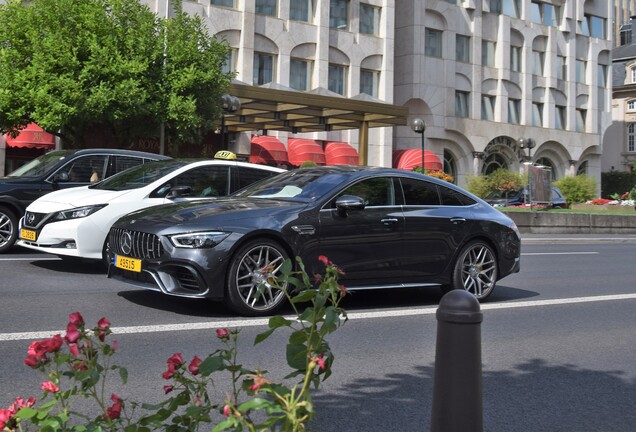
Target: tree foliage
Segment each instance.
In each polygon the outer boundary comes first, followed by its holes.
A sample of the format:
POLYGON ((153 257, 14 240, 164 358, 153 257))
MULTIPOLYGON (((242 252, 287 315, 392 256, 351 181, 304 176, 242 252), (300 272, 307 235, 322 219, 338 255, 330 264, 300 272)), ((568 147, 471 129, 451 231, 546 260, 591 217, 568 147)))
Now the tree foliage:
POLYGON ((138 0, 10 0, 0 8, 0 132, 14 134, 33 121, 48 132, 60 136, 68 147, 81 147, 88 127, 106 127, 115 136, 117 146, 126 146, 138 136, 157 136, 160 123, 165 125, 166 136, 177 142, 198 142, 203 134, 215 127, 221 115, 221 95, 227 91, 231 75, 222 73, 221 69, 229 51, 227 45, 210 37, 199 17, 192 17, 183 12, 178 4, 172 17, 163 20, 138 0))

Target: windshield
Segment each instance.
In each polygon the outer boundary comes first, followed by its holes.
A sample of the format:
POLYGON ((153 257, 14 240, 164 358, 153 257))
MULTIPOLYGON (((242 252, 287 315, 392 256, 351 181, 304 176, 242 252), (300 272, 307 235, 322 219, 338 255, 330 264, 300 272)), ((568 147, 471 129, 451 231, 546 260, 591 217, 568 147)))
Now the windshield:
POLYGON ((302 168, 295 170, 286 172, 254 184, 238 192, 233 196, 242 197, 279 199, 306 202, 313 201, 325 195, 336 186, 342 183, 346 179, 341 173, 331 173, 322 169, 317 170, 309 168, 302 168))
POLYGON ((164 161, 150 162, 130 168, 106 179, 101 182, 89 187, 93 189, 117 191, 136 189, 147 185, 154 182, 172 172, 188 164, 188 162, 170 160, 172 161, 164 161))
POLYGON ((9 177, 37 177, 47 173, 60 161, 75 151, 71 150, 61 150, 59 151, 52 151, 32 160, 14 171, 8 174, 9 177))

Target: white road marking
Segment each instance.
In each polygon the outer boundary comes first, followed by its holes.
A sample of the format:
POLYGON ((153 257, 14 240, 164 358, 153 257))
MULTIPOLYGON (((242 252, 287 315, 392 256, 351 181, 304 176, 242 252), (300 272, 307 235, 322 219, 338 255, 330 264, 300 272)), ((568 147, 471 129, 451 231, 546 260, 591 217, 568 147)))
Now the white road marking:
POLYGON ((27 258, 22 257, 18 258, 0 258, 0 261, 30 261, 49 260, 61 260, 61 258, 57 257, 35 257, 27 258))
MULTIPOLYGON (((217 329, 226 327, 231 328, 267 326, 269 318, 257 318, 259 319, 223 320, 207 322, 121 327, 111 327, 112 332, 116 335, 123 334, 158 333, 163 332, 217 329)), ((630 300, 636 300, 636 293, 631 294, 624 294, 556 299, 529 301, 517 301, 502 303, 486 303, 481 305, 481 311, 561 305, 609 301, 630 300)), ((363 312, 352 312, 347 314, 350 320, 402 317, 435 314, 438 308, 437 306, 430 307, 363 312)), ((0 333, 0 341, 36 340, 50 337, 58 333, 64 334, 65 330, 44 331, 13 333, 0 333)), ((288 320, 295 317, 288 316, 288 320)))
POLYGON ((547 255, 586 255, 601 254, 598 252, 540 252, 536 253, 521 253, 522 256, 528 256, 547 255))

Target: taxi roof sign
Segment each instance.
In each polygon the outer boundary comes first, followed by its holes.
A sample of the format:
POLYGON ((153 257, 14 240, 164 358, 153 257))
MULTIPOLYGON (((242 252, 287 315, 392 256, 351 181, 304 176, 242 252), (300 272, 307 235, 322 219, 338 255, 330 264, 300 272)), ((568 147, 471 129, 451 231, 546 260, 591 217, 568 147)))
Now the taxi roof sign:
POLYGON ((226 150, 222 150, 217 152, 214 156, 215 159, 234 160, 238 159, 237 158, 236 154, 232 152, 226 150))

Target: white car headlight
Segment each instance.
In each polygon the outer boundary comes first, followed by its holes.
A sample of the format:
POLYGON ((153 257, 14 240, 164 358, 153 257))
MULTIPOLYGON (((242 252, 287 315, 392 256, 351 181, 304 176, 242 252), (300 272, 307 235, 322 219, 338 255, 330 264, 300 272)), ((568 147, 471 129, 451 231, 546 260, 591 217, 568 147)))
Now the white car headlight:
POLYGON ((101 204, 97 205, 94 205, 75 208, 58 212, 54 217, 53 220, 57 221, 70 219, 83 218, 88 216, 107 206, 107 204, 101 204))
POLYGON ((174 246, 180 248, 213 248, 230 235, 229 233, 213 231, 211 232, 201 232, 182 234, 173 235, 169 237, 174 246))

